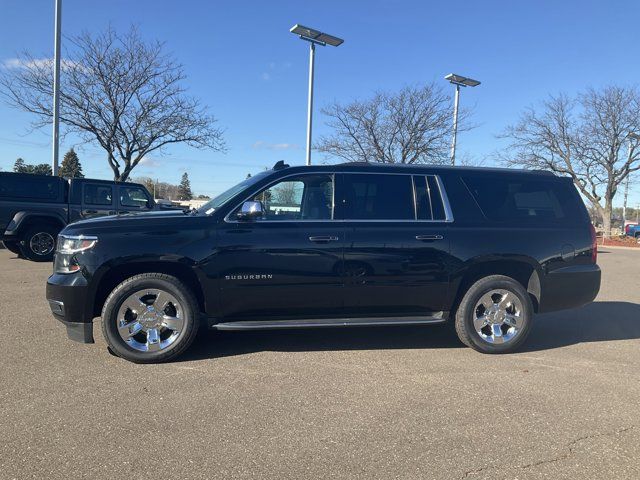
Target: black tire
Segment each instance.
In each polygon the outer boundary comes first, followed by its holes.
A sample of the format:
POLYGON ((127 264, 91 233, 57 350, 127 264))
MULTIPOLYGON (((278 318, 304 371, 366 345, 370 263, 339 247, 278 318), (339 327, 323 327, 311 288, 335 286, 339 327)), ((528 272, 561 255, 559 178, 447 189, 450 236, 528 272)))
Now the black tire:
POLYGON ((22 255, 20 247, 17 241, 4 241, 3 243, 6 249, 13 253, 18 255, 20 256, 22 255))
POLYGON ((474 283, 465 293, 460 303, 455 316, 455 329, 460 340, 466 345, 480 352, 489 354, 508 353, 515 351, 526 339, 531 329, 534 309, 531 299, 528 293, 520 283, 510 277, 499 275, 493 275, 481 279, 474 283), (522 309, 521 315, 522 325, 517 334, 510 340, 502 344, 490 343, 481 337, 474 326, 474 320, 478 303, 483 296, 495 290, 504 290, 516 296, 520 301, 522 309))
POLYGON ((46 224, 29 226, 21 236, 21 240, 19 246, 22 255, 29 260, 38 262, 51 261, 54 255, 57 237, 60 230, 56 225, 46 224))
POLYGON ((174 276, 158 273, 145 273, 128 278, 117 286, 110 294, 106 300, 102 312, 102 329, 103 335, 111 350, 114 354, 122 358, 135 363, 159 363, 173 360, 185 351, 195 340, 200 324, 200 312, 197 300, 189 288, 174 276), (124 301, 137 292, 145 289, 160 290, 173 296, 181 305, 183 312, 184 324, 176 340, 166 348, 153 352, 137 350, 125 342, 118 331, 118 312, 124 301))

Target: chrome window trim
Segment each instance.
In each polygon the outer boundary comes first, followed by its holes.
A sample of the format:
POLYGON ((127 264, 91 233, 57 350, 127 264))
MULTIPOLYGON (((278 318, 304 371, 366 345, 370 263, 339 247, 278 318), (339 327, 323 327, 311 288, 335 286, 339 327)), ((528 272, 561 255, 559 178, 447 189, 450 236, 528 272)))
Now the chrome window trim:
POLYGON ((265 223, 318 222, 329 222, 334 221, 335 207, 335 172, 297 172, 281 177, 268 184, 256 192, 251 194, 245 198, 234 207, 230 211, 224 218, 224 223, 261 223, 259 224, 265 223), (243 203, 249 200, 257 194, 266 190, 290 177, 297 177, 305 175, 325 175, 331 177, 333 185, 332 192, 332 198, 331 219, 317 220, 307 220, 303 219, 297 220, 262 220, 258 222, 244 222, 236 220, 231 220, 230 217, 243 203))
MULTIPOLYGON (((366 223, 450 223, 454 221, 452 212, 447 195, 439 175, 435 174, 423 174, 417 175, 414 173, 385 172, 331 171, 323 172, 319 171, 317 172, 303 172, 293 173, 279 178, 268 184, 257 192, 249 195, 236 205, 223 219, 225 223, 232 224, 261 224, 308 223, 347 222, 366 223), (426 177, 431 176, 435 177, 445 212, 445 219, 441 220, 425 219, 335 219, 335 209, 336 177, 338 174, 360 174, 385 175, 424 176, 427 184, 427 189, 429 189, 428 181, 426 177), (263 191, 284 180, 291 177, 307 175, 321 175, 324 174, 332 177, 333 184, 332 201, 332 219, 316 220, 303 219, 297 220, 262 220, 258 222, 244 222, 230 219, 231 214, 239 208, 243 203, 251 198, 256 194, 263 191)), ((415 209, 415 197, 414 195, 414 211, 415 209)), ((428 190, 430 197, 431 202, 431 192, 428 190)), ((413 185, 413 177, 411 180, 413 185)))
POLYGON ((443 221, 450 223, 454 221, 454 219, 452 211, 447 194, 441 179, 439 175, 434 175, 438 187, 445 211, 445 220, 443 221))

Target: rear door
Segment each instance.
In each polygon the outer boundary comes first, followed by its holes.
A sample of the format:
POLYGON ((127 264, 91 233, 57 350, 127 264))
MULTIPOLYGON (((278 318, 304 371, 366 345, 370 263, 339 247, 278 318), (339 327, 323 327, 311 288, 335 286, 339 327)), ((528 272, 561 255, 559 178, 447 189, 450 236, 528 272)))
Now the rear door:
POLYGON ((354 316, 429 315, 443 310, 448 288, 449 243, 447 237, 447 218, 436 177, 416 176, 405 174, 369 173, 346 173, 338 176, 336 194, 337 216, 345 222, 345 314, 354 316))
POLYGON ((83 183, 81 212, 82 218, 89 218, 110 215, 116 214, 115 197, 115 185, 112 184, 93 182, 88 181, 83 183))

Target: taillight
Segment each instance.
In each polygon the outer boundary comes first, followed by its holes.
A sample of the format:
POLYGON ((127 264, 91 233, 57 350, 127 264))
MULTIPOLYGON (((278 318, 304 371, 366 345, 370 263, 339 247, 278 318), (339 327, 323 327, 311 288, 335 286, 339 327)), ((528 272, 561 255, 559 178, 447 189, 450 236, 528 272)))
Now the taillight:
POLYGON ((595 228, 593 224, 590 224, 590 229, 592 248, 592 261, 594 264, 597 263, 597 239, 596 232, 595 228))

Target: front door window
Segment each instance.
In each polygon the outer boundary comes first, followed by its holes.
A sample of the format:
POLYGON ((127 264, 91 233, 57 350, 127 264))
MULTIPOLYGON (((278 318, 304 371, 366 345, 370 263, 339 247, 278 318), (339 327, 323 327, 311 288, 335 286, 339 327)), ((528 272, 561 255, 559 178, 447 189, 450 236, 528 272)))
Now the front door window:
POLYGON ((271 186, 254 196, 251 200, 260 201, 263 205, 264 216, 258 221, 289 221, 312 220, 319 221, 332 219, 333 205, 333 175, 318 174, 320 175, 303 175, 296 177, 289 177, 271 186))

